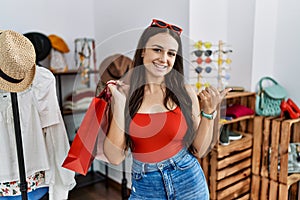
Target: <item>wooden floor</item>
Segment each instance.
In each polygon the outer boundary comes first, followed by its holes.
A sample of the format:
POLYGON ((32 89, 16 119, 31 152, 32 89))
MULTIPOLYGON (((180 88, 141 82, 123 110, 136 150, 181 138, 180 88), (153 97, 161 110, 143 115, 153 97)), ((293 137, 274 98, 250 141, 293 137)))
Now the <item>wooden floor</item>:
POLYGON ((121 194, 121 190, 120 190, 117 188, 112 186, 108 186, 106 189, 105 182, 100 182, 94 184, 76 189, 76 188, 72 190, 69 194, 69 199, 72 200, 120 200, 122 199, 121 194))
MULTIPOLYGON (((71 191, 69 193, 69 199, 72 200, 122 200, 121 187, 121 185, 110 179, 108 177, 106 180, 104 175, 96 172, 92 173, 89 173, 85 176, 76 176, 76 180, 77 184, 75 188, 71 191), (88 183, 92 183, 93 184, 88 184, 88 183)), ((128 189, 127 193, 129 194, 130 192, 128 189)))

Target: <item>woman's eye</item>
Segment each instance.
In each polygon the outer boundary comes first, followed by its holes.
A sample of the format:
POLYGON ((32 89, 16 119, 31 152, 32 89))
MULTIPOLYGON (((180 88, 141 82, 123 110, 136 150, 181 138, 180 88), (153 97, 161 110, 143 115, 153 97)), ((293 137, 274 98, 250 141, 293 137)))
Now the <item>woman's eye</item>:
POLYGON ((157 48, 153 48, 153 51, 157 52, 161 52, 161 49, 157 48))
POLYGON ((169 56, 176 56, 176 53, 172 52, 168 52, 169 56))

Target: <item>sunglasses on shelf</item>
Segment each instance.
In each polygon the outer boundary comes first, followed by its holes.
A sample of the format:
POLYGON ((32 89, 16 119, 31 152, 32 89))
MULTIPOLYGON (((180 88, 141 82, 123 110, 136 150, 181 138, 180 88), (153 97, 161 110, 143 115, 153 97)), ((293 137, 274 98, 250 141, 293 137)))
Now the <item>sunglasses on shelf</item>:
POLYGON ((207 57, 212 55, 212 51, 210 50, 196 50, 192 52, 196 55, 194 56, 201 57, 204 53, 205 57, 206 55, 207 57))
POLYGON ((200 57, 199 57, 195 60, 193 61, 198 63, 196 64, 200 64, 199 65, 203 63, 204 62, 208 64, 212 62, 212 59, 209 57, 208 57, 205 59, 204 60, 200 57))
POLYGON ((180 35, 182 31, 182 28, 179 27, 175 25, 166 23, 166 22, 156 19, 153 19, 151 23, 150 27, 168 28, 174 31, 180 35))
POLYGON ((225 54, 234 52, 230 49, 227 50, 218 50, 214 51, 214 54, 220 53, 225 54))
POLYGON ((203 45, 206 49, 210 49, 212 47, 212 43, 210 42, 204 42, 203 45))
POLYGON ((199 82, 198 81, 195 85, 197 89, 199 89, 203 87, 209 87, 211 84, 208 82, 203 83, 199 82))
POLYGON ((231 74, 227 73, 221 77, 225 79, 225 80, 229 80, 230 79, 230 75, 231 74))
POLYGON ((224 62, 229 65, 230 64, 232 63, 232 60, 229 58, 225 59, 226 60, 222 59, 218 59, 217 61, 218 65, 222 65, 223 63, 224 62))
POLYGON ((210 42, 202 42, 201 40, 197 42, 194 44, 194 47, 198 49, 202 49, 202 45, 203 46, 207 49, 210 49, 212 47, 212 43, 210 42))
POLYGON ((201 74, 203 70, 204 69, 206 73, 210 73, 212 71, 212 67, 208 66, 204 68, 200 66, 199 66, 195 68, 196 73, 201 74))

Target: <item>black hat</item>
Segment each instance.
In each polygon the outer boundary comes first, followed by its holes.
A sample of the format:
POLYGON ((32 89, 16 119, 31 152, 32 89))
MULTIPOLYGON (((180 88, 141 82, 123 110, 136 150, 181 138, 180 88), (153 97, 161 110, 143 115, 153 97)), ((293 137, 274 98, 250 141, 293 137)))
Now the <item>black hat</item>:
POLYGON ((30 33, 25 33, 24 36, 28 38, 32 43, 34 47, 36 54, 36 63, 45 59, 49 54, 52 47, 49 38, 45 35, 41 33, 37 32, 28 32, 30 33))

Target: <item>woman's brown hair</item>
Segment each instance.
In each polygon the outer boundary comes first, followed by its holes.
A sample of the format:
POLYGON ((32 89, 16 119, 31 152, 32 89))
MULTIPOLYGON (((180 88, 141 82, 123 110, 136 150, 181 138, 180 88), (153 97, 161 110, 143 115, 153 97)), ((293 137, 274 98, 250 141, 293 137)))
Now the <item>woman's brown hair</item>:
POLYGON ((130 136, 129 127, 131 121, 134 116, 138 111, 142 103, 144 96, 144 88, 146 84, 145 75, 145 68, 143 62, 142 53, 144 49, 146 44, 151 37, 160 33, 168 33, 177 41, 178 45, 178 49, 176 57, 173 68, 165 77, 165 81, 164 83, 166 88, 165 92, 164 105, 166 109, 170 110, 167 105, 170 100, 180 107, 185 117, 187 124, 188 129, 184 137, 184 145, 193 153, 197 152, 192 143, 195 136, 195 132, 192 119, 192 101, 186 89, 184 81, 184 74, 182 52, 182 45, 180 36, 175 32, 167 28, 149 27, 144 30, 141 36, 139 41, 137 47, 133 60, 133 68, 130 81, 130 87, 127 100, 126 99, 125 114, 126 149, 131 148, 132 151, 134 151, 134 145, 131 140, 130 136))

